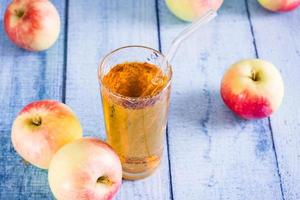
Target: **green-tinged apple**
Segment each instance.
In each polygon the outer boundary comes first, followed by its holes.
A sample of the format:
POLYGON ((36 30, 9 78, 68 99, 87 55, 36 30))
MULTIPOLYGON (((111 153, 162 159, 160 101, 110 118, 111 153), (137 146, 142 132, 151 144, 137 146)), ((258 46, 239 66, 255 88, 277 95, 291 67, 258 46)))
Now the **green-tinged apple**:
POLYGON ((53 45, 57 39, 59 35, 60 29, 60 18, 58 13, 56 9, 52 3, 48 0, 13 0, 7 8, 4 17, 4 24, 5 30, 10 40, 18 46, 22 48, 26 49, 30 51, 41 51, 47 49, 53 45))
POLYGON ((258 0, 259 4, 268 10, 275 12, 287 12, 296 9, 299 5, 300 7, 300 0, 258 0))
POLYGON ((165 0, 167 6, 172 13, 179 18, 185 21, 193 21, 202 16, 211 8, 215 10, 218 10, 221 6, 223 2, 223 0, 165 0))
POLYGON ((11 137, 13 146, 20 156, 30 163, 40 168, 47 169, 54 154, 64 145, 72 141, 82 137, 82 129, 79 121, 73 111, 66 105, 57 101, 51 100, 44 100, 35 102, 29 104, 22 109, 13 123, 11 137))
POLYGON ((59 150, 55 155, 52 160, 49 168, 48 177, 50 187, 55 197, 59 200, 111 200, 120 188, 122 179, 122 169, 120 159, 110 146, 98 139, 94 138, 82 138, 66 145, 59 150))
POLYGON ((246 119, 255 119, 267 117, 277 110, 282 101, 284 93, 284 85, 279 71, 270 63, 266 61, 258 59, 251 59, 247 60, 243 60, 232 65, 225 74, 221 83, 221 95, 226 105, 235 113, 239 116, 246 119))

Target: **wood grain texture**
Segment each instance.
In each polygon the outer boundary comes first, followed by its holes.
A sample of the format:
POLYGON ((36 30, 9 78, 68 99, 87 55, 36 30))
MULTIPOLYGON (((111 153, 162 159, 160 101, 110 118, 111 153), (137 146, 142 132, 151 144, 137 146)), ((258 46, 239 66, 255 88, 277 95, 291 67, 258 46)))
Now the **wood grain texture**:
POLYGON ((277 155, 279 170, 281 177, 284 199, 289 200, 296 200, 300 199, 300 137, 299 133, 300 123, 300 110, 299 106, 300 98, 300 88, 299 84, 300 78, 300 11, 299 9, 289 13, 281 14, 276 14, 265 11, 252 1, 249 1, 249 5, 258 55, 260 58, 268 60, 278 67, 282 75, 285 85, 285 94, 283 102, 279 110, 271 117, 271 121, 274 139, 275 147, 277 155))
MULTIPOLYGON (((300 125, 300 110, 298 106, 300 99, 299 87, 300 75, 299 65, 300 61, 300 9, 286 14, 273 14, 265 11, 254 1, 229 0, 225 2, 216 19, 192 37, 182 46, 173 62, 174 74, 168 137, 171 168, 169 169, 167 147, 165 150, 162 165, 154 175, 144 180, 132 182, 125 180, 116 199, 133 200, 146 199, 184 199, 188 200, 199 199, 246 199, 295 200, 300 199, 300 139, 298 132, 300 125), (253 58, 257 55, 261 58, 269 60, 280 69, 285 83, 285 98, 280 110, 271 117, 271 125, 268 120, 246 121, 235 117, 224 105, 219 94, 219 86, 222 76, 229 65, 243 58, 253 58), (249 19, 246 12, 250 13, 249 19)), ((121 46, 136 44, 145 45, 158 49, 159 38, 165 53, 172 40, 187 24, 174 17, 167 9, 163 0, 158 0, 159 16, 158 27, 156 15, 156 1, 141 0, 137 1, 129 0, 125 3, 121 0, 82 1, 72 0, 67 1, 52 0, 61 15, 62 29, 58 42, 49 50, 39 53, 31 53, 15 47, 8 39, 0 25, 0 186, 0 199, 10 200, 21 199, 53 199, 47 182, 47 172, 25 164, 13 149, 10 139, 11 124, 21 108, 32 101, 49 98, 66 101, 78 115, 84 128, 84 135, 105 138, 102 111, 97 78, 97 69, 100 61, 106 53, 121 46), (64 17, 68 14, 68 20, 64 17)), ((3 14, 9 1, 3 0, 0 6, 0 23, 3 24, 3 14)))
MULTIPOLYGON (((84 1, 70 0, 69 5, 68 29, 67 70, 67 80, 66 103, 72 107, 79 117, 82 123, 85 136, 95 136, 104 139, 105 135, 98 81, 97 74, 97 69, 101 59, 108 53, 113 50, 122 46, 136 44, 144 45, 156 48, 158 47, 157 29, 156 24, 155 1, 140 0, 142 1, 128 0, 125 2, 120 0, 112 1, 108 0, 94 1, 84 1)), ((133 200, 146 199, 169 199, 169 187, 167 154, 165 153, 160 169, 153 175, 147 179, 133 182, 131 181, 124 181, 121 190, 116 199, 128 199, 133 200)))
MULTIPOLYGON (((267 120, 248 121, 237 118, 224 105, 219 94, 220 81, 226 69, 233 63, 241 59, 255 57, 255 51, 244 1, 237 0, 225 1, 216 19, 193 36, 182 46, 173 62, 174 77, 173 82, 173 93, 171 99, 171 110, 169 120, 169 143, 174 199, 237 199, 270 199, 275 200, 283 198, 280 191, 280 181, 277 171, 276 161, 270 132, 267 120)), ((161 38, 163 51, 166 51, 175 35, 188 25, 178 20, 167 11, 163 0, 159 5, 160 11, 161 38)))
POLYGON ((48 186, 47 176, 47 172, 24 163, 21 158, 17 155, 12 146, 10 136, 11 126, 14 119, 21 108, 32 101, 48 98, 60 100, 62 95, 62 76, 64 60, 63 54, 64 44, 64 24, 65 2, 58 0, 53 1, 60 14, 62 23, 62 30, 59 39, 52 48, 44 52, 36 53, 28 52, 18 48, 9 41, 3 29, 3 14, 7 5, 10 1, 6 0, 1 2, 0 29, 0 108, 0 153, 0 199, 12 200, 19 199, 29 199, 33 200, 40 199, 53 199, 48 186))

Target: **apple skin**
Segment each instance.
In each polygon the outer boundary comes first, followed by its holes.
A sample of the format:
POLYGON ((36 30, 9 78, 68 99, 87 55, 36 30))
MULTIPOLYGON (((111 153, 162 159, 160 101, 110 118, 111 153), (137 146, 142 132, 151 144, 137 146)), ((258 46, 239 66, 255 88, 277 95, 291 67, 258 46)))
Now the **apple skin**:
POLYGON ((33 102, 24 107, 13 122, 11 137, 13 146, 19 155, 28 162, 40 168, 47 169, 54 154, 64 145, 72 141, 82 137, 82 129, 79 121, 76 116, 69 107, 62 103, 52 100, 43 100, 41 101, 33 102))
POLYGON ((232 65, 225 74, 221 83, 221 95, 225 104, 236 114, 241 117, 247 119, 257 119, 267 117, 277 110, 281 103, 284 95, 284 85, 279 71, 270 63, 266 61, 258 59, 251 59, 247 60, 243 60, 232 65))
POLYGON ((7 8, 4 17, 4 25, 5 31, 12 42, 18 46, 27 50, 32 51, 40 51, 45 50, 52 46, 58 38, 60 30, 60 18, 58 13, 55 7, 50 1, 46 0, 13 0, 7 8))
POLYGON ((300 7, 300 0, 258 0, 261 6, 270 11, 277 12, 287 12, 296 9, 299 5, 300 7))
POLYGON ((221 6, 223 2, 223 0, 165 0, 166 4, 169 9, 174 15, 182 20, 187 21, 193 21, 202 16, 211 8, 215 9, 213 10, 218 10, 221 6))
POLYGON ((48 177, 50 187, 55 197, 60 200, 80 200, 84 199, 93 200, 108 200, 112 199, 119 189, 122 181, 122 166, 119 158, 109 145, 96 138, 82 138, 66 145, 56 153, 52 160, 49 168, 48 177))

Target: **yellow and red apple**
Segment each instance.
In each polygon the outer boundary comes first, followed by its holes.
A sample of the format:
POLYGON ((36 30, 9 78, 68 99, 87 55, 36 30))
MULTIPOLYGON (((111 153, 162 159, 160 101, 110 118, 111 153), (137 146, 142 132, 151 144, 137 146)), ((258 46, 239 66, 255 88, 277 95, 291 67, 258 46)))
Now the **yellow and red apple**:
POLYGON ((275 12, 285 12, 290 11, 296 9, 299 5, 300 7, 300 0, 258 0, 259 4, 268 10, 275 12))
POLYGON ((58 13, 56 9, 52 3, 48 0, 13 0, 7 8, 5 13, 4 20, 4 24, 5 30, 10 40, 18 46, 25 49, 32 51, 39 51, 47 49, 54 44, 57 39, 59 35, 60 29, 60 18, 58 13))
POLYGON ((210 9, 218 10, 221 6, 223 2, 223 0, 165 0, 167 6, 172 13, 179 18, 185 21, 193 21, 202 16, 210 9))
POLYGON ((122 170, 121 163, 117 155, 110 146, 98 139, 94 138, 82 138, 66 145, 59 150, 55 155, 52 160, 49 168, 48 177, 50 187, 55 197, 60 200, 78 200, 82 199, 95 200, 111 200, 120 188, 122 179, 122 170))
POLYGON ((246 119, 255 119, 267 117, 277 110, 281 103, 284 95, 284 85, 280 74, 273 64, 263 60, 257 59, 252 59, 248 60, 243 60, 232 65, 225 74, 221 83, 221 95, 226 105, 235 113, 239 116, 246 119))
POLYGON ((47 169, 54 154, 64 145, 72 141, 82 137, 82 129, 79 121, 76 116, 69 107, 62 103, 52 100, 44 100, 35 102, 29 104, 22 109, 13 123, 11 136, 13 146, 20 156, 30 163, 40 168, 47 169))

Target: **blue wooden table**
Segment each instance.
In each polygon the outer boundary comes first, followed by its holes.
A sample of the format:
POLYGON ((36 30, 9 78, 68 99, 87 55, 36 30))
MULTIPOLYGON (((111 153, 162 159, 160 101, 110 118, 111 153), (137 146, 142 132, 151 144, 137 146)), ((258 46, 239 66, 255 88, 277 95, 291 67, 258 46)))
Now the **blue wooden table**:
MULTIPOLYGON (((296 200, 300 199, 300 46, 300 9, 286 14, 273 14, 262 9, 255 0, 225 0, 217 18, 191 37, 181 48, 173 62, 174 74, 170 113, 163 162, 155 174, 146 179, 138 181, 125 181, 116 199, 135 200, 143 199, 148 200, 170 199, 183 200, 204 200, 209 199, 252 200, 296 200), (285 83, 285 95, 283 103, 278 112, 268 119, 249 121, 239 119, 227 109, 221 99, 219 92, 220 81, 226 69, 237 60, 257 57, 270 61, 280 69, 285 83)), ((136 44, 149 46, 166 52, 172 40, 187 24, 174 17, 167 9, 164 0, 52 0, 61 15, 62 28, 58 42, 49 50, 39 53, 32 53, 17 48, 8 40, 1 24, 0 29, 0 187, 0 200, 29 200, 53 199, 47 180, 47 171, 38 169, 23 162, 13 149, 10 139, 11 125, 19 110, 30 102, 41 99, 55 99, 65 102, 76 112, 82 123, 85 136, 95 136, 105 138, 102 112, 97 79, 97 67, 102 57, 110 51, 121 46, 136 44)), ((3 24, 3 14, 9 0, 2 0, 0 4, 0 23, 3 24)))

